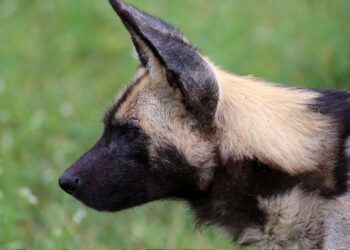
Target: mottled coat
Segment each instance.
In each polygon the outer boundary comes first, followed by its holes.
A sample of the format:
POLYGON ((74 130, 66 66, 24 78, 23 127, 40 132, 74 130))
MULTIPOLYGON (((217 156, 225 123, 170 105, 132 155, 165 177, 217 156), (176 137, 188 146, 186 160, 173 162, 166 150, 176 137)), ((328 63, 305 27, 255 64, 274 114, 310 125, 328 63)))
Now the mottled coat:
POLYGON ((117 211, 160 199, 183 199, 195 212, 198 222, 205 224, 215 224, 226 230, 239 244, 271 249, 286 248, 290 249, 343 248, 350 246, 350 195, 348 191, 350 156, 350 93, 345 91, 323 91, 283 86, 248 77, 242 77, 225 72, 201 55, 173 26, 149 15, 119 0, 110 0, 111 4, 130 33, 141 62, 136 78, 116 100, 105 116, 105 127, 103 135, 97 143, 64 173, 59 182, 63 189, 90 207, 105 211, 117 211))

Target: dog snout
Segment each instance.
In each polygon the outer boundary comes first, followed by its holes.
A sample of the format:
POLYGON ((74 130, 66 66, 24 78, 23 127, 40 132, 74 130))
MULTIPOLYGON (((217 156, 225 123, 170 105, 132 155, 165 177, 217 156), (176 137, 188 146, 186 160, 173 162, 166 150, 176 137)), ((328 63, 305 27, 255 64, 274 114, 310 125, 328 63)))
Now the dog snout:
POLYGON ((81 184, 81 180, 77 177, 67 173, 64 173, 59 179, 59 184, 62 189, 69 194, 73 195, 77 189, 80 184, 81 184))

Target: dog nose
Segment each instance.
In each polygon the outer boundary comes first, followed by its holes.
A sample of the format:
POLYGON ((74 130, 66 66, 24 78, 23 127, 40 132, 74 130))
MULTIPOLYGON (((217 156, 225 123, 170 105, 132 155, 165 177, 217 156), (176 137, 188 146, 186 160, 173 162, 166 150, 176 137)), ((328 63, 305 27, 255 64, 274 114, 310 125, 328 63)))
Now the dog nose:
POLYGON ((72 176, 69 174, 63 174, 59 179, 59 184, 62 189, 69 194, 73 195, 75 190, 76 190, 80 182, 79 178, 72 176))

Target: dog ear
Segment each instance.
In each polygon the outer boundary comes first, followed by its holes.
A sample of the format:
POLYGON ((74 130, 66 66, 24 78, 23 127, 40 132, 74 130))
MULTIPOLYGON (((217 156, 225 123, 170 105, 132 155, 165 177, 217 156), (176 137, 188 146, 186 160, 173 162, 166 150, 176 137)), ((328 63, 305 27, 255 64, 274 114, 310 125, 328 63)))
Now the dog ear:
POLYGON ((185 104, 193 113, 196 116, 205 122, 211 121, 215 113, 219 97, 219 88, 214 74, 207 62, 202 57, 180 32, 171 25, 119 0, 110 0, 111 4, 130 33, 141 62, 143 66, 148 67, 151 73, 156 72, 155 74, 162 74, 171 86, 179 88, 183 95, 185 104))

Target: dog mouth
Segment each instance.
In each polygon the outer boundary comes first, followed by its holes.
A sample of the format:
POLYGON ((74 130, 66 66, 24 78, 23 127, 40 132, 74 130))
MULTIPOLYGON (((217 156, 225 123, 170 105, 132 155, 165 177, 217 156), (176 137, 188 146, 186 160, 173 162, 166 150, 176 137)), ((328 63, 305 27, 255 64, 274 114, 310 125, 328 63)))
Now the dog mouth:
POLYGON ((76 199, 85 205, 89 207, 98 211, 105 212, 116 212, 150 202, 150 200, 145 189, 141 189, 129 194, 122 195, 117 191, 114 192, 114 195, 107 197, 100 193, 98 196, 96 193, 76 193, 70 194, 76 199))

